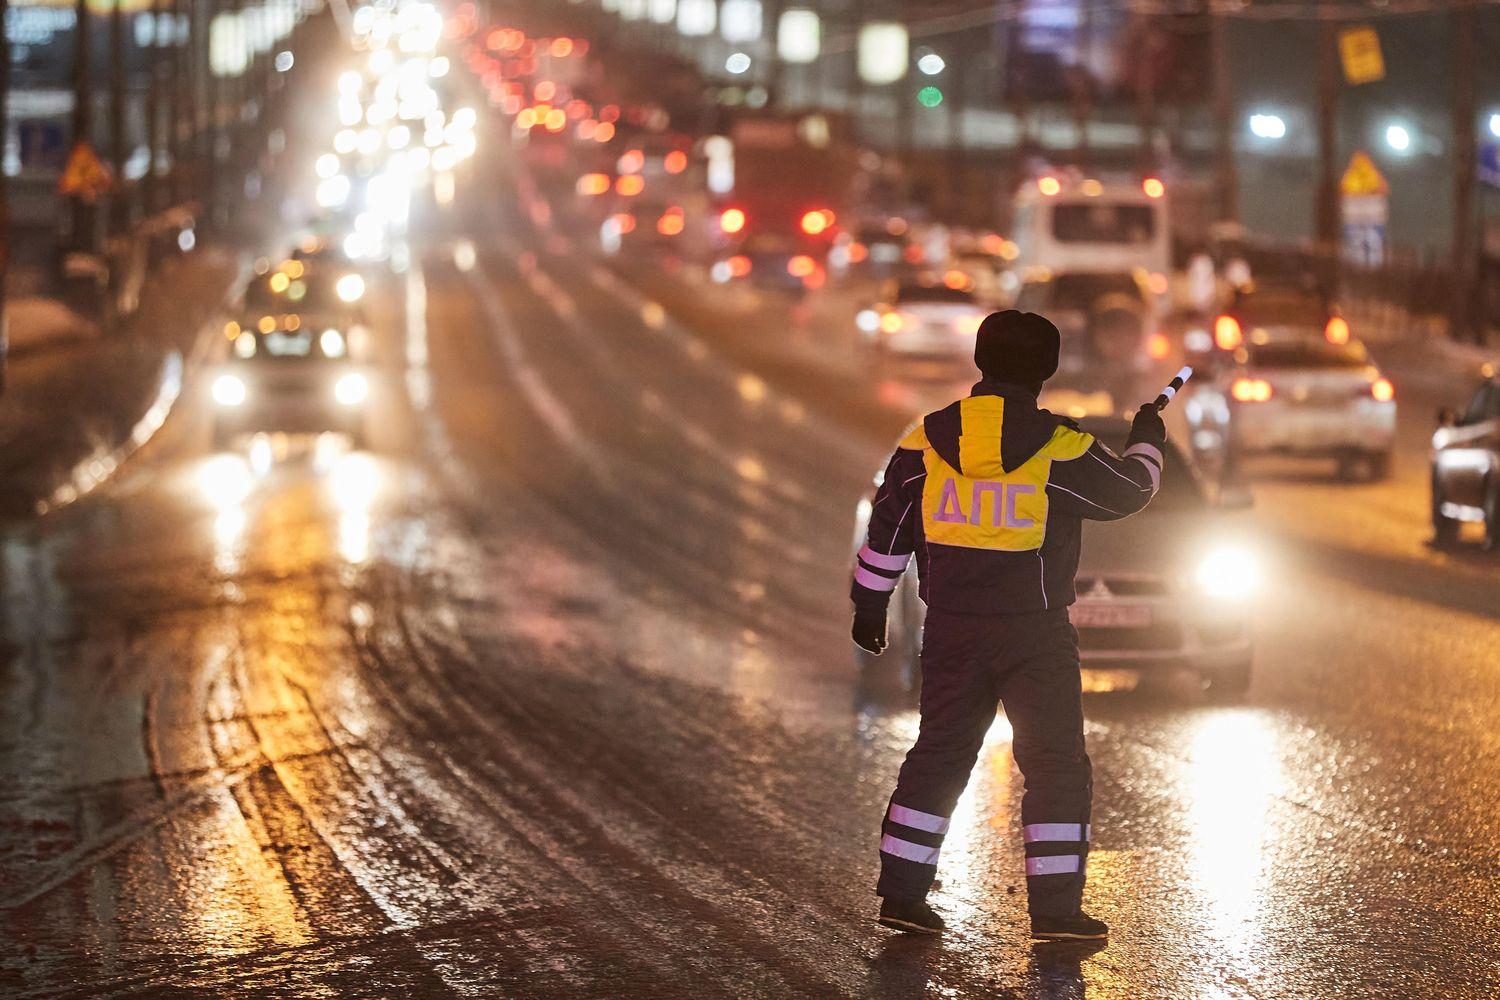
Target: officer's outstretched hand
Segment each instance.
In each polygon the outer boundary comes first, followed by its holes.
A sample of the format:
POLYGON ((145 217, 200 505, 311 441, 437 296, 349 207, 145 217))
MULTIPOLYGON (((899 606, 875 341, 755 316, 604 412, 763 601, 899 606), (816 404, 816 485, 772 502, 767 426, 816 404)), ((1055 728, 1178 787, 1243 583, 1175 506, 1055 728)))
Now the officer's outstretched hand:
POLYGON ((852 638, 855 644, 874 655, 880 655, 887 646, 887 612, 883 609, 878 611, 865 609, 856 609, 852 627, 852 638))
POLYGON ((1165 443, 1167 436, 1164 422, 1159 411, 1153 403, 1146 403, 1139 408, 1133 420, 1129 440, 1129 444, 1147 443, 1160 447, 1165 443))

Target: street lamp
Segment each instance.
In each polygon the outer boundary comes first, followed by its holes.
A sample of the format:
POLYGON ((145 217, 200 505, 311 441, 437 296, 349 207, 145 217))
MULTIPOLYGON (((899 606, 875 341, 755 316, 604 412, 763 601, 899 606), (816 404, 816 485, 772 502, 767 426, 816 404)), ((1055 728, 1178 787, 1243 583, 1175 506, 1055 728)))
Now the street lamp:
POLYGON ((1258 138, 1270 140, 1278 140, 1284 138, 1287 132, 1286 122, 1278 115, 1270 113, 1257 113, 1251 115, 1248 122, 1251 133, 1258 138))
POLYGON ((1412 143, 1412 136, 1407 127, 1398 123, 1392 123, 1386 126, 1384 135, 1386 143, 1391 150, 1398 153, 1404 153, 1410 150, 1412 143))
POLYGON ((816 62, 820 54, 821 44, 821 25, 819 16, 814 10, 795 8, 785 10, 781 15, 778 23, 777 40, 778 53, 783 62, 805 64, 816 62))
POLYGON ((942 72, 946 65, 945 60, 935 52, 928 51, 919 57, 917 64, 918 69, 925 75, 934 76, 942 72))
POLYGON ((1500 113, 1492 113, 1489 118, 1488 125, 1491 135, 1496 138, 1500 138, 1500 113))
POLYGON ((904 25, 894 22, 873 22, 863 25, 858 36, 858 54, 857 61, 859 75, 864 82, 874 85, 890 84, 900 80, 906 75, 908 60, 908 33, 904 25))
POLYGON ((739 75, 747 72, 750 68, 752 61, 750 56, 743 52, 734 52, 726 59, 725 66, 726 71, 733 75, 739 75))

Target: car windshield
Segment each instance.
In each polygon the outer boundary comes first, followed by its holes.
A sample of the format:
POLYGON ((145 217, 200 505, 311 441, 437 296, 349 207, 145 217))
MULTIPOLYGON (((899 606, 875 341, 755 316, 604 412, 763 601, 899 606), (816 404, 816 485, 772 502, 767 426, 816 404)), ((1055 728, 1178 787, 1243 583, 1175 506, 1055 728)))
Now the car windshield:
POLYGON ((1243 324, 1268 326, 1311 327, 1321 328, 1328 317, 1328 308, 1319 297, 1300 292, 1279 290, 1253 293, 1236 302, 1233 311, 1243 324))
POLYGON ((934 303, 971 304, 975 301, 972 293, 962 289, 955 289, 940 285, 931 286, 917 285, 903 285, 898 288, 896 299, 897 303, 934 303))
POLYGON ((1135 244, 1148 242, 1154 236, 1155 220, 1151 207, 1144 205, 1114 204, 1103 202, 1060 204, 1053 206, 1052 225, 1054 238, 1061 242, 1079 242, 1135 244))
POLYGON ((1111 295, 1124 295, 1139 299, 1140 291, 1133 276, 1127 273, 1100 273, 1096 274, 1063 274, 1051 281, 1050 307, 1058 309, 1086 310, 1092 308, 1101 298, 1111 295))
MULTIPOLYGON (((1168 441, 1164 448, 1164 467, 1158 492, 1146 509, 1146 513, 1201 511, 1209 505, 1197 468, 1188 461, 1174 443, 1168 441)), ((1118 455, 1127 447, 1130 425, 1112 421, 1098 425, 1085 419, 1081 428, 1094 435, 1118 455)))
POLYGON ((1251 366, 1259 368, 1354 369, 1363 367, 1370 362, 1364 346, 1357 342, 1333 344, 1323 340, 1308 339, 1304 341, 1251 345, 1248 349, 1248 361, 1251 366))

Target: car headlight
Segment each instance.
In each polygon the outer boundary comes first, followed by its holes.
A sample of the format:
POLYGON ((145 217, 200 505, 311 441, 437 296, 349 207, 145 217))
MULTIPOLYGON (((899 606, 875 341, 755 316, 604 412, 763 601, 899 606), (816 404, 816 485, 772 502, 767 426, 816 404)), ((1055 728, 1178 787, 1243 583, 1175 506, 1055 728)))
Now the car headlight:
POLYGON ((365 291, 365 282, 360 275, 352 273, 345 275, 339 279, 336 285, 336 291, 340 299, 346 302, 354 302, 360 299, 365 291))
POLYGON ((212 397, 219 405, 227 407, 235 407, 244 403, 247 397, 247 388, 243 380, 233 375, 226 374, 218 377, 212 384, 211 391, 212 397))
POLYGON ((366 379, 361 373, 353 372, 341 376, 335 384, 334 391, 335 398, 341 405, 354 406, 364 401, 368 395, 369 387, 366 379))
POLYGON ((1194 574, 1194 580, 1203 591, 1212 597, 1229 600, 1249 597, 1259 588, 1261 581, 1261 567, 1255 555, 1245 548, 1225 546, 1211 550, 1199 563, 1194 574))

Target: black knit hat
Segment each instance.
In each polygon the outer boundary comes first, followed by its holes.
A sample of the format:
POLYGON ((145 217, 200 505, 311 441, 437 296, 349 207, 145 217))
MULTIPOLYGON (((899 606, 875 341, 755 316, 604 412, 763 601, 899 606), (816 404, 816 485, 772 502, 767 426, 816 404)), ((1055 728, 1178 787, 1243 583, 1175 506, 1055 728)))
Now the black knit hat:
POLYGON ((1006 310, 988 315, 982 322, 977 333, 974 361, 987 379, 1027 386, 1039 385, 1056 372, 1059 363, 1060 335, 1056 325, 1039 314, 1014 310, 1006 310))

